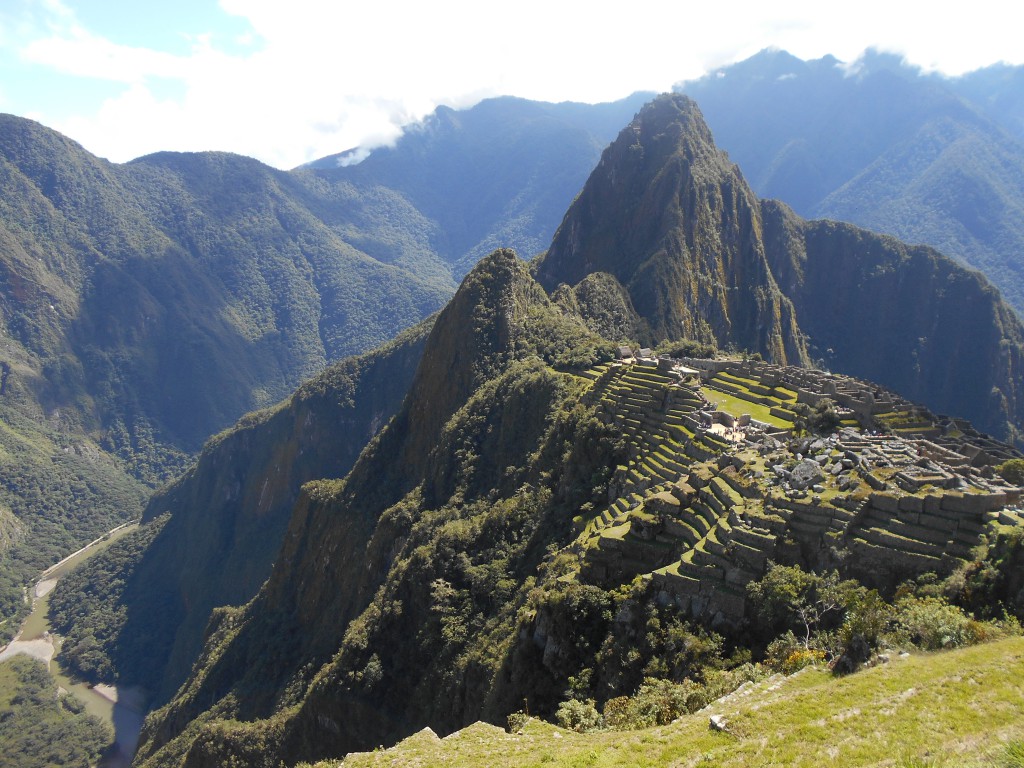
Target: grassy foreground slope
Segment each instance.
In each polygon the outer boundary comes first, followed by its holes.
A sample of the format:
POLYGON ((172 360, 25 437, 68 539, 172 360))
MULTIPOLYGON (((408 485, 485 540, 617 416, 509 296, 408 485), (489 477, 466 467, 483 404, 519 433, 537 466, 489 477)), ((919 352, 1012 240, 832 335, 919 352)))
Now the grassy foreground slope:
MULTIPOLYGON (((821 669, 808 668, 788 678, 775 676, 743 688, 696 713, 666 726, 628 732, 612 731, 578 734, 532 718, 520 734, 512 734, 480 722, 442 740, 425 730, 387 750, 349 755, 342 764, 347 768, 400 765, 435 766, 595 766, 753 766, 757 765, 832 766, 894 765, 965 766, 1018 765, 1007 754, 1009 744, 1024 737, 1024 638, 1017 637, 955 651, 912 655, 840 679, 821 669), (725 715, 728 734, 709 729, 709 714, 725 715)), ((320 768, 339 764, 322 761, 320 768)))

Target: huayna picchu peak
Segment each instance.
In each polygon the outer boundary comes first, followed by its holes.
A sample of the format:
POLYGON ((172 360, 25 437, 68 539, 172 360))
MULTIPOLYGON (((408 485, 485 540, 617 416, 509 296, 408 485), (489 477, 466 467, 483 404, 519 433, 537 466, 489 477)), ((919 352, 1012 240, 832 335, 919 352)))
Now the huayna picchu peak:
POLYGON ((717 148, 695 104, 686 98, 663 96, 646 106, 610 146, 560 226, 550 248, 537 265, 538 280, 550 291, 560 283, 574 285, 595 272, 609 273, 626 289, 634 309, 646 326, 643 342, 685 338, 759 351, 779 363, 805 364, 810 361, 789 300, 779 291, 767 260, 757 200, 738 171, 717 148))

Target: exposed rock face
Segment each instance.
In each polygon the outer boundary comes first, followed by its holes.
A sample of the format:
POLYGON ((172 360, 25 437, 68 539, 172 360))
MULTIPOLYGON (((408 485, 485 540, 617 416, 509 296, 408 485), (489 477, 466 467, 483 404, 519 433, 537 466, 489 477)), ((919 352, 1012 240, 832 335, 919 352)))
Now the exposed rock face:
POLYGON ((569 210, 548 251, 537 265, 538 280, 550 291, 560 283, 577 284, 594 272, 605 272, 615 277, 625 288, 637 313, 648 325, 642 341, 686 338, 757 350, 777 362, 801 364, 808 361, 789 300, 780 293, 766 261, 758 202, 735 166, 717 148, 695 105, 683 98, 661 97, 647 106, 606 151, 578 199, 569 210))
POLYGON ((208 444, 196 465, 174 483, 152 497, 145 512, 145 522, 170 511, 171 515, 162 532, 143 553, 126 593, 128 620, 119 640, 118 668, 120 680, 141 684, 152 692, 155 703, 163 703, 180 687, 199 651, 211 611, 218 606, 242 604, 252 598, 269 575, 302 484, 314 479, 345 476, 364 447, 400 407, 422 353, 431 322, 427 321, 378 351, 337 363, 275 408, 248 416, 241 424, 208 444))

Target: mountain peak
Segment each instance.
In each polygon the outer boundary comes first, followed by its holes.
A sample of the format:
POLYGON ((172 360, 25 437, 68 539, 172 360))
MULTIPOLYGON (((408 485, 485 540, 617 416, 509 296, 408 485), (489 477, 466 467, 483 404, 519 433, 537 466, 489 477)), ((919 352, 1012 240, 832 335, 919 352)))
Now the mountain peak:
POLYGON ((625 288, 639 316, 648 324, 641 342, 652 343, 683 338, 754 349, 779 362, 806 362, 806 355, 795 333, 793 310, 777 288, 765 260, 758 201, 728 157, 717 148, 697 105, 685 95, 665 94, 648 104, 607 150, 557 232, 551 247, 536 266, 539 281, 549 290, 561 283, 576 285, 591 273, 608 272, 625 288))

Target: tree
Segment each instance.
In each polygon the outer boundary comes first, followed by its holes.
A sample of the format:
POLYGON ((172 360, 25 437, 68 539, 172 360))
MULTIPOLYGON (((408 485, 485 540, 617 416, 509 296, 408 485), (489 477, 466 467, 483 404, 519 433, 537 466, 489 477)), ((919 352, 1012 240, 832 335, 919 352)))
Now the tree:
POLYGON ((771 563, 764 577, 747 585, 748 596, 756 606, 760 618, 776 631, 797 628, 803 633, 801 641, 805 648, 809 648, 814 634, 828 617, 837 618, 843 614, 851 592, 858 587, 854 581, 841 582, 836 571, 821 576, 804 571, 798 566, 784 566, 771 563))

